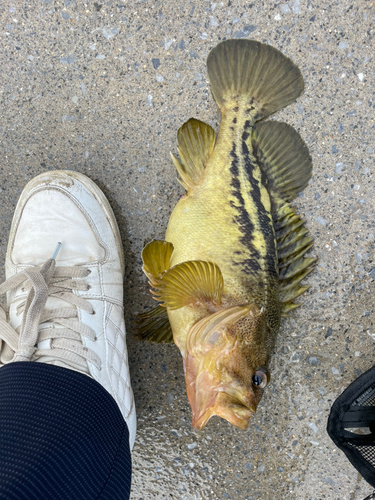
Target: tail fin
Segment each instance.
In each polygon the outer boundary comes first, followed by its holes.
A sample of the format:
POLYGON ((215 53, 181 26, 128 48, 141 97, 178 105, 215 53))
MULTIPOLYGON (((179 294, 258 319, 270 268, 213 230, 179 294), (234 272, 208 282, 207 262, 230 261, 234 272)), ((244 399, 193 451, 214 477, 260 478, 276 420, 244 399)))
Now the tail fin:
POLYGON ((208 74, 213 95, 221 111, 230 106, 250 106, 255 120, 259 120, 276 112, 294 101, 302 92, 304 87, 303 78, 299 69, 291 60, 274 47, 252 40, 228 40, 220 43, 209 53, 207 61, 208 74))

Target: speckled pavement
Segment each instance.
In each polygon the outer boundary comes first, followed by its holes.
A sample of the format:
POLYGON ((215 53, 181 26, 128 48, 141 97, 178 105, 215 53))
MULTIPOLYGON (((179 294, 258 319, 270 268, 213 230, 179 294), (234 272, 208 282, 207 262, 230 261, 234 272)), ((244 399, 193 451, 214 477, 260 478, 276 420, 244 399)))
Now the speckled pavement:
POLYGON ((325 431, 330 405, 349 383, 374 364, 375 313, 374 284, 375 275, 374 118, 374 32, 375 8, 372 0, 293 0, 288 3, 228 0, 215 3, 207 1, 102 1, 5 0, 1 1, 0 256, 3 264, 13 209, 26 182, 45 170, 74 169, 93 178, 108 196, 118 220, 127 257, 126 278, 126 317, 132 376, 140 426, 133 454, 132 500, 167 499, 360 500, 373 491, 330 440, 325 431), (317 271, 306 280, 311 285, 303 306, 282 324, 271 367, 272 381, 247 432, 243 432, 214 417, 203 432, 192 429, 180 354, 175 346, 142 345, 134 337, 134 315, 151 304, 146 280, 141 271, 141 247, 153 237, 163 239, 170 212, 183 192, 168 153, 176 150, 176 129, 192 116, 219 127, 220 117, 207 83, 206 54, 221 40, 232 37, 252 38, 271 44, 295 60, 305 78, 305 92, 296 102, 274 116, 295 126, 309 146, 314 161, 314 176, 296 204, 315 239, 314 254, 320 256, 317 271))

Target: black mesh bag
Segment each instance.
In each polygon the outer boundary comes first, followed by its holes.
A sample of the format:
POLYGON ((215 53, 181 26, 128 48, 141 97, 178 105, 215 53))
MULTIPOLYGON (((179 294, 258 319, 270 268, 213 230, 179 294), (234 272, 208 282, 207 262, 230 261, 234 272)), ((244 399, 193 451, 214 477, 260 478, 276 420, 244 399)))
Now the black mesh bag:
MULTIPOLYGON (((336 445, 343 451, 351 463, 371 486, 375 488, 375 366, 363 374, 351 384, 347 388, 336 400, 332 406, 327 425, 327 432, 336 445)), ((368 496, 365 500, 375 499, 375 491, 372 495, 368 496)))

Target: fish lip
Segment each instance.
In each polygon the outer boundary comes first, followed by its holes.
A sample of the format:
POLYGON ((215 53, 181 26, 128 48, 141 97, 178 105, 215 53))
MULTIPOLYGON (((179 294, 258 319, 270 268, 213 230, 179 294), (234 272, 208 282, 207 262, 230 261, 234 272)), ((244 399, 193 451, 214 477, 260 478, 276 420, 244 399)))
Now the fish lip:
POLYGON ((218 396, 218 392, 214 391, 211 395, 211 399, 207 402, 203 411, 199 411, 199 406, 196 405, 196 399, 194 402, 190 401, 192 412, 192 423, 193 427, 198 428, 196 429, 202 430, 205 426, 211 417, 215 414, 214 410, 216 402, 218 396))
POLYGON ((192 426, 197 429, 199 430, 203 430, 207 423, 214 414, 212 410, 212 408, 208 408, 200 417, 196 418, 195 417, 193 413, 192 422, 192 426))
POLYGON ((246 430, 249 426, 250 420, 256 411, 240 404, 238 405, 233 405, 228 408, 218 408, 216 412, 217 415, 231 423, 234 426, 242 430, 246 430))
POLYGON ((249 426, 250 421, 256 410, 256 405, 246 406, 242 404, 233 404, 225 406, 217 406, 215 401, 215 405, 210 407, 202 414, 197 419, 193 413, 192 423, 193 427, 199 430, 203 430, 209 420, 215 415, 227 421, 234 426, 242 430, 246 430, 249 426))

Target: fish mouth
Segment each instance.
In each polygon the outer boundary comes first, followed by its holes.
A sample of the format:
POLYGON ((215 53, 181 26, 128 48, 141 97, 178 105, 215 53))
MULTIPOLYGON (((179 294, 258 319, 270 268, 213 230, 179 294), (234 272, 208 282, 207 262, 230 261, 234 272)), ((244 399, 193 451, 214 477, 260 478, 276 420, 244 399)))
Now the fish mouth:
POLYGON ((224 382, 215 376, 217 370, 201 369, 195 359, 188 352, 184 361, 185 371, 185 378, 188 397, 192 412, 192 426, 202 431, 212 416, 216 415, 226 420, 237 428, 244 430, 248 428, 250 419, 256 410, 258 401, 253 391, 231 381, 224 382))
POLYGON ((246 430, 248 428, 250 420, 256 410, 256 405, 245 405, 239 402, 239 399, 231 396, 224 392, 218 392, 214 400, 207 403, 203 409, 196 408, 191 405, 193 414, 192 423, 193 427, 202 431, 212 416, 216 415, 226 420, 234 426, 242 430, 246 430))
MULTIPOLYGON (((257 398, 257 393, 252 390, 251 385, 246 383, 246 376, 233 377, 231 368, 227 369, 221 360, 230 358, 238 347, 238 340, 229 332, 228 328, 254 309, 251 315, 264 315, 254 304, 245 306, 237 306, 221 310, 203 318, 190 329, 186 341, 186 350, 184 358, 184 366, 187 394, 192 411, 192 426, 198 429, 203 429, 211 417, 216 415, 226 420, 237 428, 244 430, 248 428, 250 420, 255 411, 260 398, 257 398)), ((238 352, 237 356, 241 357, 238 352)))

